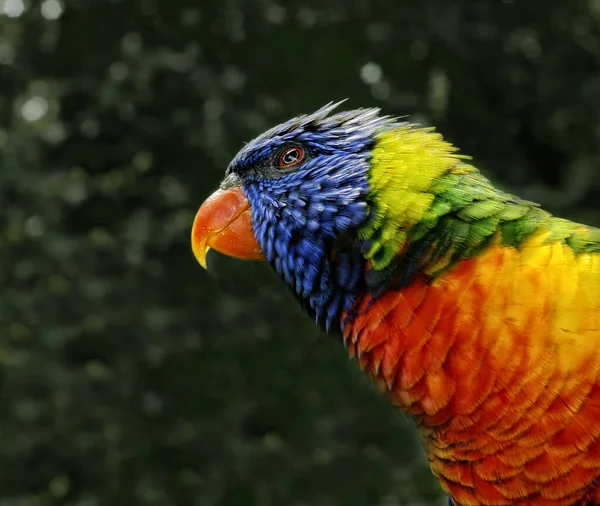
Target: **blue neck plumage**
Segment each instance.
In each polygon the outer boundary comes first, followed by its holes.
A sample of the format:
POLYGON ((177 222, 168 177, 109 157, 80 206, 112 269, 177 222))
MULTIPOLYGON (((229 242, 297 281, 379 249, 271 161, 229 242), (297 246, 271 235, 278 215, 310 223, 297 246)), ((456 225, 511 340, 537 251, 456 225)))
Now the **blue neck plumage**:
POLYGON ((268 261, 277 273, 292 290, 306 311, 314 317, 318 325, 329 331, 339 331, 342 312, 350 310, 364 285, 365 260, 353 232, 369 216, 365 198, 369 190, 364 171, 357 172, 351 184, 338 185, 334 179, 328 178, 306 181, 295 187, 289 181, 274 188, 272 182, 255 181, 244 188, 253 210, 254 232, 268 261), (351 188, 351 191, 340 192, 339 188, 351 188))

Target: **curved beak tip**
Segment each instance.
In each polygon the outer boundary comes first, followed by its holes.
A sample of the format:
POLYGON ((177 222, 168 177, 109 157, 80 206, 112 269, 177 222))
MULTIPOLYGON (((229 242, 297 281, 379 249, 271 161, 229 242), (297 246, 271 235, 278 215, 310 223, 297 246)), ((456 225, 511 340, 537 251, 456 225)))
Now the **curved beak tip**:
POLYGON ((201 266, 205 269, 207 269, 207 255, 210 248, 209 246, 203 245, 197 248, 196 245, 193 245, 193 252, 196 259, 201 266))
POLYGON ((205 269, 207 269, 207 265, 206 258, 208 252, 210 248, 208 247, 207 247, 202 254, 197 256, 197 259, 201 266, 205 269))
POLYGON ((211 231, 204 226, 203 225, 205 220, 200 212, 202 207, 198 212, 194 220, 191 232, 191 242, 193 254, 200 265, 205 269, 207 269, 206 257, 210 247, 207 243, 211 235, 211 231))

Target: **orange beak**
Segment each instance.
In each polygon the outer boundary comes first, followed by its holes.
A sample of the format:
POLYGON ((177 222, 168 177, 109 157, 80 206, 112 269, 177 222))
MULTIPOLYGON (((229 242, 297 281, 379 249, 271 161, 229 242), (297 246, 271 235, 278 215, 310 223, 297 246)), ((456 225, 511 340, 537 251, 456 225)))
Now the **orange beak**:
POLYGON ((202 205, 196 214, 191 233, 191 241, 194 254, 199 263, 206 269, 206 257, 209 249, 213 249, 226 255, 242 259, 255 260, 264 259, 264 255, 253 233, 251 220, 252 216, 250 204, 239 185, 225 190, 220 189, 213 193, 202 205))

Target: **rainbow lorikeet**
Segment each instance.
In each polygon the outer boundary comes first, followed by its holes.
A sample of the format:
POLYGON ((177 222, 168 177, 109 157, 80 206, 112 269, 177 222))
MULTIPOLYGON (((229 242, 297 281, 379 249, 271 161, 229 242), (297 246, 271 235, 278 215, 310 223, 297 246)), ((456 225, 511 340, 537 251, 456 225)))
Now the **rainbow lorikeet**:
POLYGON ((600 505, 600 230, 552 216, 537 205, 496 189, 468 160, 431 128, 423 128, 380 114, 377 108, 336 113, 331 103, 312 114, 296 117, 260 135, 234 156, 220 188, 200 207, 192 229, 193 252, 204 267, 208 248, 239 258, 266 259, 308 312, 329 332, 337 334, 363 369, 397 408, 411 415, 419 427, 432 470, 456 505, 600 505))

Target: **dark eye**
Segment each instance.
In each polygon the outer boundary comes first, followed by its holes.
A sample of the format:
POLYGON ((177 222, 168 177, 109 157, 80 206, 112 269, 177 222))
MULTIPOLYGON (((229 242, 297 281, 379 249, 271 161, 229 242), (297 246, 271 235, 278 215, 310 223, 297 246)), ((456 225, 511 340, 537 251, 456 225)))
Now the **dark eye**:
POLYGON ((299 163, 303 160, 304 156, 304 150, 298 146, 285 149, 281 154, 279 158, 279 166, 282 168, 288 168, 295 165, 299 163))

